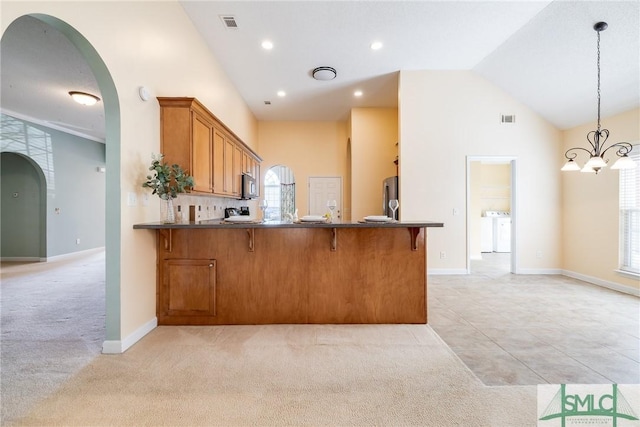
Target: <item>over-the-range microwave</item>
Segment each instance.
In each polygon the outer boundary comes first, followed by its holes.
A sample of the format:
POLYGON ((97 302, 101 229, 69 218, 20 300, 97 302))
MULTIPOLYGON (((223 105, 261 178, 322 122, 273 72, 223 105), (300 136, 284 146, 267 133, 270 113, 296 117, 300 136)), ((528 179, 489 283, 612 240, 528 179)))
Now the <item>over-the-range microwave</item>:
POLYGON ((250 175, 246 174, 242 174, 242 192, 241 199, 252 199, 258 197, 258 187, 255 178, 250 175))

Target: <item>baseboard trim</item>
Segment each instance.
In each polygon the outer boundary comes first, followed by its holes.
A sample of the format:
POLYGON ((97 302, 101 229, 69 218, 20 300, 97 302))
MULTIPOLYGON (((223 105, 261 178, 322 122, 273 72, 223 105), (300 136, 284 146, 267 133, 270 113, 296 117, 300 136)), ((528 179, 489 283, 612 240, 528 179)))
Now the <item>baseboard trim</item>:
POLYGON ((46 258, 34 257, 0 257, 0 261, 3 262, 41 262, 46 261, 46 258))
POLYGON ((528 268, 522 269, 517 269, 517 270, 515 274, 530 275, 559 275, 563 274, 563 270, 559 269, 526 269, 528 268))
POLYGON ((105 247, 99 247, 95 248, 92 248, 80 251, 72 252, 48 257, 43 260, 48 262, 62 260, 79 256, 98 252, 105 251, 105 247))
POLYGON ((632 295, 640 298, 640 289, 635 288, 609 281, 597 278, 590 276, 567 270, 562 270, 562 274, 569 277, 593 284, 597 286, 606 288, 623 293, 632 295))
POLYGON ((466 269, 428 269, 427 272, 428 275, 466 275, 470 272, 466 269))
POLYGON ((150 332, 157 327, 158 323, 157 317, 155 317, 151 320, 143 325, 123 340, 108 340, 103 342, 102 354, 119 354, 123 353, 150 332))

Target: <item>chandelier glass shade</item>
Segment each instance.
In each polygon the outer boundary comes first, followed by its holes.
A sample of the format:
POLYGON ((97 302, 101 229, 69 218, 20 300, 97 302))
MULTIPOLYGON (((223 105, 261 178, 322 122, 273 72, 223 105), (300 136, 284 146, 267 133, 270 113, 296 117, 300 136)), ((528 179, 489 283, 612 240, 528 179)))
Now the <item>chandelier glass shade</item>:
POLYGON ((627 169, 635 167, 635 162, 627 156, 632 150, 633 146, 627 142, 622 142, 614 143, 608 146, 605 144, 609 136, 609 130, 601 128, 600 115, 601 94, 600 89, 600 32, 605 30, 609 25, 605 22, 598 22, 593 27, 597 34, 597 129, 588 133, 587 138, 590 148, 574 147, 569 149, 564 153, 567 160, 561 171, 579 171, 587 173, 597 173, 603 168, 607 166, 609 160, 604 157, 607 152, 615 153, 619 158, 610 169, 627 169), (576 160, 577 156, 581 151, 588 152, 589 158, 584 167, 580 167, 576 160))

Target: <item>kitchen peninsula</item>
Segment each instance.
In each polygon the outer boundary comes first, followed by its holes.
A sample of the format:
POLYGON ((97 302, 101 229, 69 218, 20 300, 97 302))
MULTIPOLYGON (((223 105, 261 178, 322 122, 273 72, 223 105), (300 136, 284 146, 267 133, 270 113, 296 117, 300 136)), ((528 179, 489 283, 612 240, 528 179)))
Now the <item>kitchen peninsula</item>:
POLYGON ((302 323, 427 323, 426 230, 431 227, 442 227, 443 223, 422 222, 269 223, 227 223, 219 219, 180 224, 147 223, 134 225, 135 229, 155 230, 157 237, 157 316, 159 325, 196 325, 302 323))

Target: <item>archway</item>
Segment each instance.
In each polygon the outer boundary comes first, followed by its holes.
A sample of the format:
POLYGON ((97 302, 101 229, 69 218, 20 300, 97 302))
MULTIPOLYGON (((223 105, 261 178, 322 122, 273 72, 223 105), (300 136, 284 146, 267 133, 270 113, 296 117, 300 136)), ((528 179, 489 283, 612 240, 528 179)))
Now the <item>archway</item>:
POLYGON ((46 180, 41 168, 31 158, 15 153, 3 151, 0 155, 0 174, 2 205, 0 222, 1 226, 1 247, 0 251, 3 260, 25 261, 38 261, 46 259, 46 180))
MULTIPOLYGON (((79 51, 86 60, 94 75, 100 89, 104 106, 105 123, 106 163, 106 209, 105 216, 106 220, 105 231, 106 262, 105 269, 105 304, 106 308, 105 325, 106 332, 105 341, 119 341, 121 337, 120 271, 121 235, 120 231, 121 225, 120 212, 121 208, 120 195, 120 137, 121 133, 120 114, 120 106, 115 84, 106 65, 96 50, 84 36, 69 24, 53 16, 41 14, 28 15, 41 21, 60 31, 79 51)), ((5 30, 10 31, 11 25, 5 30)))

